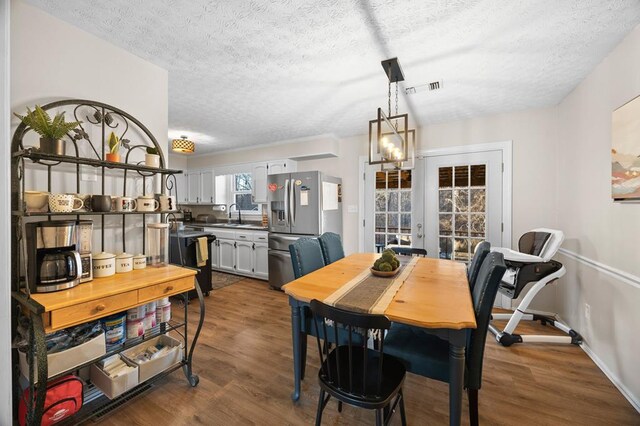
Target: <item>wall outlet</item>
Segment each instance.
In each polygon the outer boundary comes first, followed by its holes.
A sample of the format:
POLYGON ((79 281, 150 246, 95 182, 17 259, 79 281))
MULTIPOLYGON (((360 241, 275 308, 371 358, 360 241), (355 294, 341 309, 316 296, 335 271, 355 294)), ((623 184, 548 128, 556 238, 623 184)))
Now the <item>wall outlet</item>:
POLYGON ((590 306, 588 303, 585 303, 584 314, 586 319, 589 320, 590 320, 591 317, 590 306))

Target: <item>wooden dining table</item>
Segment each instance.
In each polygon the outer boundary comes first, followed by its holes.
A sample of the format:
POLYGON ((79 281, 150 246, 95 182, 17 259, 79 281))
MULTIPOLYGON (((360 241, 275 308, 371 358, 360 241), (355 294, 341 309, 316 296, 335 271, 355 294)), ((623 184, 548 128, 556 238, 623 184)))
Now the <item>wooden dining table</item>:
MULTIPOLYGON (((466 338, 470 330, 476 328, 475 315, 466 274, 466 268, 463 263, 447 260, 427 258, 420 258, 389 304, 384 313, 391 321, 418 327, 449 342, 449 399, 450 425, 460 425, 464 380, 466 338)), ((306 358, 307 334, 304 328, 304 308, 314 299, 322 301, 370 267, 380 255, 373 253, 360 253, 351 255, 304 276, 282 287, 288 296, 291 308, 294 370, 294 390, 291 398, 296 402, 300 397, 300 390, 306 358)))

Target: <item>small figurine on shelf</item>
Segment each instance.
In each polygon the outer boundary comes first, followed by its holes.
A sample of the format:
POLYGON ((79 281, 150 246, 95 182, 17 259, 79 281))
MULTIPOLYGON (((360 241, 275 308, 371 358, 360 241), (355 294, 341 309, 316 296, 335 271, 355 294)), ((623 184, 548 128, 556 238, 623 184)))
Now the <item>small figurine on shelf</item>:
POLYGON ((153 147, 147 147, 146 149, 145 160, 145 165, 149 167, 153 167, 158 168, 160 165, 160 156, 159 156, 157 148, 153 147))
POLYGON ((62 138, 81 124, 81 121, 65 122, 64 112, 58 113, 52 120, 47 112, 37 105, 33 111, 27 108, 27 115, 23 116, 14 113, 24 124, 40 135, 40 152, 48 154, 65 155, 65 142, 62 138))
POLYGON ((109 138, 108 143, 109 147, 109 151, 106 155, 106 160, 112 162, 120 162, 120 156, 119 151, 121 142, 114 132, 111 132, 109 138))

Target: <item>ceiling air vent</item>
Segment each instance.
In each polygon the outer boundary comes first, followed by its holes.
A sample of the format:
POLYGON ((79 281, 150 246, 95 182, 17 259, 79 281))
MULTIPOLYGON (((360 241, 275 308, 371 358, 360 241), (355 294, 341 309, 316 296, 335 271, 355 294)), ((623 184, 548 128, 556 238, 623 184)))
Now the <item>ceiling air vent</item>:
POLYGON ((427 91, 433 91, 440 90, 443 86, 442 80, 438 80, 432 82, 415 86, 405 88, 405 93, 408 95, 414 94, 427 91))

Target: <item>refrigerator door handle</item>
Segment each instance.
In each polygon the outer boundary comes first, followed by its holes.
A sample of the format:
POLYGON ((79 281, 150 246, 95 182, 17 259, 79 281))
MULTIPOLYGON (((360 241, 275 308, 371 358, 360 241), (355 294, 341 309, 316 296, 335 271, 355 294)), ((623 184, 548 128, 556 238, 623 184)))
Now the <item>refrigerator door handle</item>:
POLYGON ((289 179, 287 179, 286 178, 284 187, 285 193, 284 201, 285 205, 284 207, 285 213, 285 218, 287 228, 289 225, 289 196, 289 179))
POLYGON ((292 178, 290 183, 291 187, 290 191, 291 197, 290 203, 291 207, 292 218, 291 223, 292 221, 292 226, 295 226, 296 216, 296 208, 295 187, 295 182, 292 178))

